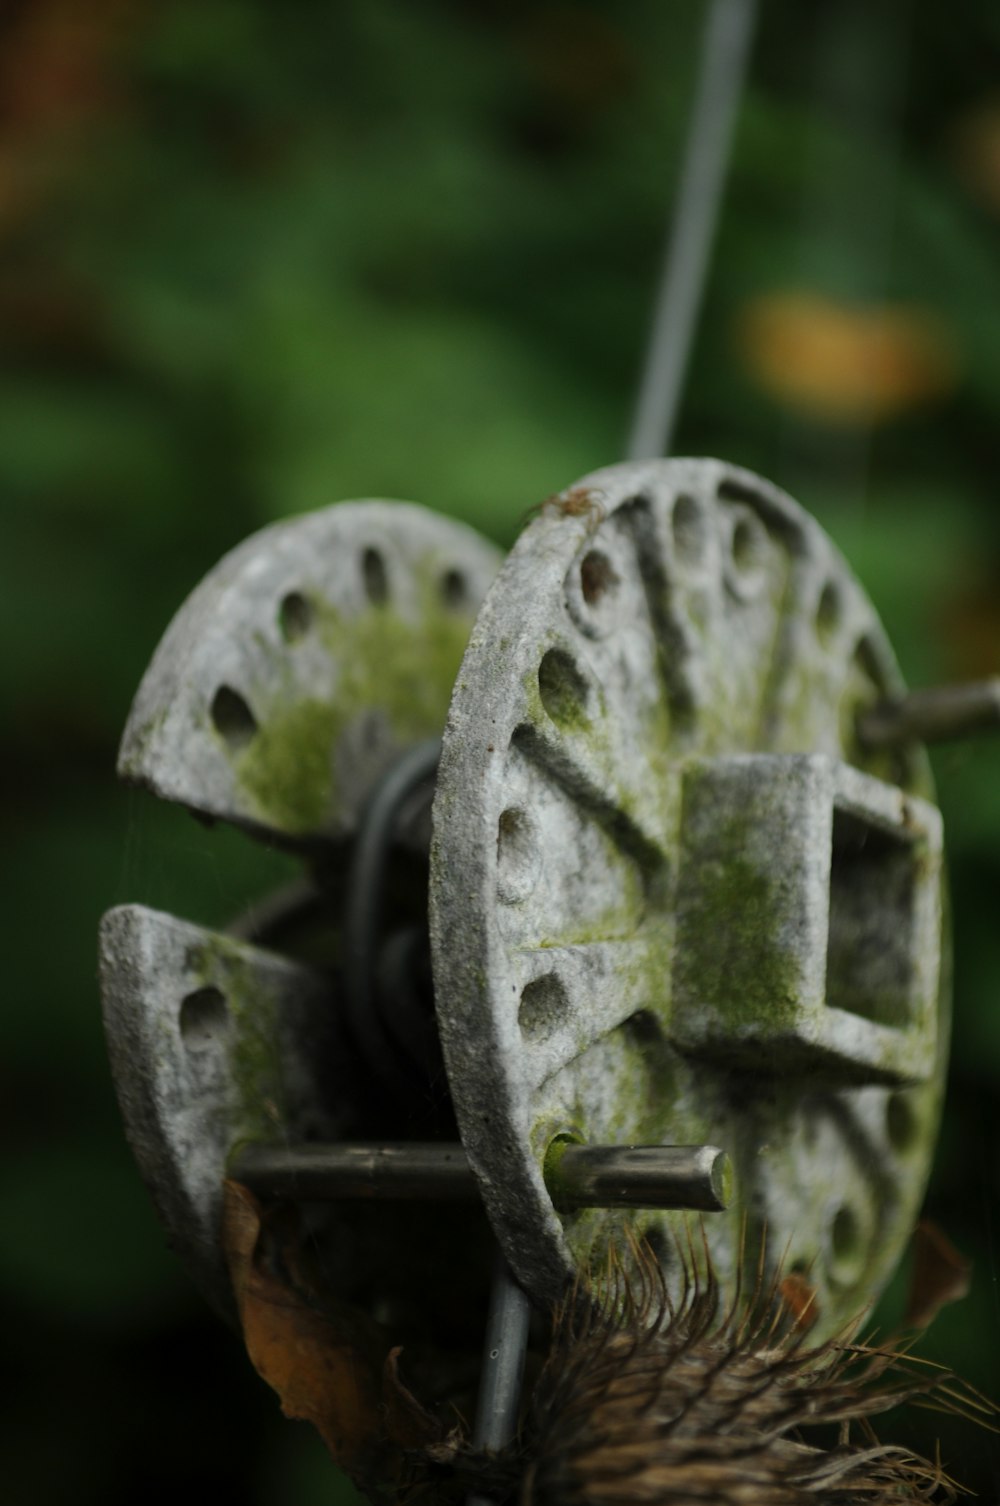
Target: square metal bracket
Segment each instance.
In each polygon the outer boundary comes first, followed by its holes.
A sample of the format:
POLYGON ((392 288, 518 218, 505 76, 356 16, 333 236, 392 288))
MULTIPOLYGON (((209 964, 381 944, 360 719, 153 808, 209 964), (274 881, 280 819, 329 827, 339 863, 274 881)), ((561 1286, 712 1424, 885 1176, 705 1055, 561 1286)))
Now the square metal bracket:
POLYGON ((826 755, 748 754, 689 762, 684 771, 673 974, 671 1037, 681 1051, 743 1068, 784 1073, 802 1069, 848 1083, 912 1083, 928 1079, 934 1067, 940 962, 942 817, 936 807, 826 755))

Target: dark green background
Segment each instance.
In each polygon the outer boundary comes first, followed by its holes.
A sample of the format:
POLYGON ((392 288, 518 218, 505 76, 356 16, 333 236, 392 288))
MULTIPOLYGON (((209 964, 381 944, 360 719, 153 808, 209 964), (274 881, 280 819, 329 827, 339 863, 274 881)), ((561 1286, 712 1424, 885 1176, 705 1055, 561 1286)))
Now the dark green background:
MULTIPOLYGON (((6 1375, 0 1491, 5 1500, 72 1506, 212 1500, 296 1506, 345 1499, 305 1426, 284 1423, 232 1337, 207 1313, 166 1250, 123 1141, 104 1054, 95 977, 96 922, 111 903, 140 898, 210 923, 229 917, 262 879, 244 846, 114 785, 115 744, 142 671, 173 610, 224 550, 267 521, 348 496, 402 496, 468 519, 507 545, 530 505, 622 452, 688 103, 702 3, 408 0, 173 0, 149 9, 117 0, 9 4, 0 18, 0 420, 3 826, 6 989, 0 1021, 0 1107, 7 1143, 0 1174, 0 1294, 6 1375)), ((970 677, 1000 669, 1000 279, 1000 203, 970 177, 968 121, 999 98, 1000 14, 994 0, 953 4, 765 1, 676 452, 717 455, 760 469, 821 517, 871 590, 911 682, 970 677), (918 304, 938 318, 954 351, 956 378, 947 394, 880 424, 831 422, 763 391, 734 334, 748 299, 794 288, 866 305, 918 304)), ((983 742, 936 757, 954 881, 957 1021, 947 1115, 927 1210, 976 1264, 971 1296, 941 1317, 922 1350, 1000 1395, 1000 924, 1000 743, 983 742)), ((992 1501, 1000 1492, 1000 1447, 987 1435, 928 1415, 889 1426, 932 1451, 939 1433, 952 1470, 992 1501)))

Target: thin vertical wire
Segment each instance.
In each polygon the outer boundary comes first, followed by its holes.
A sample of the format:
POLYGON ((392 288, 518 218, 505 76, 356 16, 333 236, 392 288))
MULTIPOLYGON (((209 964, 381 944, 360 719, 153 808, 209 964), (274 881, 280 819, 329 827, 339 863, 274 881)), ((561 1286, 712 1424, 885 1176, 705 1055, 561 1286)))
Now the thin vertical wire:
POLYGON ((625 457, 634 460, 664 455, 672 440, 728 166, 733 130, 746 71, 757 0, 711 0, 702 46, 699 73, 677 199, 673 211, 647 355, 625 457))
MULTIPOLYGON (((498 1250, 495 1261, 484 1347, 482 1371, 473 1443, 476 1448, 498 1453, 516 1434, 522 1380, 529 1334, 530 1304, 526 1295, 513 1276, 504 1257, 498 1250)), ((467 1497, 466 1506, 491 1506, 490 1498, 475 1493, 467 1497)))

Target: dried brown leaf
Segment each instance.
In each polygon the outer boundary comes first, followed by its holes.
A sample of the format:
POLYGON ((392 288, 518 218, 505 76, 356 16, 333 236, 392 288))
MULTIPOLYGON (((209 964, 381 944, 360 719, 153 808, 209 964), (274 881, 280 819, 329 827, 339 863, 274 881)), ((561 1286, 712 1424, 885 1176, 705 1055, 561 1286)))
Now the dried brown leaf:
POLYGON ((384 1349, 375 1332, 350 1306, 325 1302, 321 1310, 313 1294, 296 1280, 294 1250, 268 1251, 264 1213, 252 1192, 234 1181, 225 1182, 223 1241, 249 1357, 258 1373, 278 1395, 285 1416, 309 1421, 317 1428, 335 1462, 359 1480, 392 1475, 397 1453, 387 1436, 382 1401, 382 1369, 384 1349), (287 1260, 287 1270, 270 1263, 268 1256, 279 1253, 287 1260))
POLYGON ((939 1227, 930 1220, 923 1220, 917 1225, 913 1238, 914 1259, 909 1296, 904 1322, 905 1326, 920 1329, 928 1327, 942 1307, 965 1297, 970 1289, 972 1263, 958 1251, 939 1227))

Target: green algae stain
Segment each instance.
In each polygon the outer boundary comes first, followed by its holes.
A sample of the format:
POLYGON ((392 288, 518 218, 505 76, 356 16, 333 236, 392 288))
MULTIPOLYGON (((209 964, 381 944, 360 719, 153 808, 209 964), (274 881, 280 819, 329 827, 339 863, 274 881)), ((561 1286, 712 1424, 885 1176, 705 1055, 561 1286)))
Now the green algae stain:
POLYGON ((234 1148, 247 1141, 273 1140, 282 1130, 286 1114, 285 1092, 282 1077, 276 998, 257 976, 240 943, 217 935, 196 947, 187 960, 191 972, 204 986, 217 988, 223 994, 230 1023, 227 1072, 233 1091, 231 1132, 234 1148))
POLYGON ((286 1096, 282 1079, 274 1000, 250 991, 231 1000, 235 1036, 230 1059, 230 1070, 239 1098, 238 1133, 241 1139, 272 1139, 283 1132, 287 1113, 286 1096))
POLYGON ((378 717, 397 746, 441 734, 451 693, 471 629, 471 616, 446 607, 439 593, 440 562, 430 556, 418 567, 418 610, 412 620, 401 615, 389 602, 374 602, 356 617, 346 618, 322 600, 310 599, 310 631, 319 637, 332 667, 330 689, 303 695, 289 668, 283 690, 247 748, 232 755, 237 782, 259 820, 297 836, 323 828, 337 808, 336 765, 339 742, 366 718, 378 717))
POLYGON ((561 1165, 564 1154, 570 1146, 584 1143, 581 1135, 572 1131, 561 1131, 549 1141, 542 1160, 542 1170, 547 1189, 557 1209, 565 1210, 572 1200, 568 1197, 569 1187, 561 1173, 561 1165))
POLYGON ((780 943, 775 916, 781 910, 777 883, 740 856, 735 840, 725 861, 708 861, 699 866, 696 890, 682 903, 677 959, 681 995, 700 999, 727 1029, 736 1030, 764 1020, 773 1027, 794 1023, 799 1005, 799 970, 794 956, 780 943))
POLYGON ((332 704, 316 698, 305 698, 265 721, 237 765, 241 787, 261 813, 285 830, 304 832, 321 825, 331 801, 332 771, 332 748, 344 719, 332 704))

